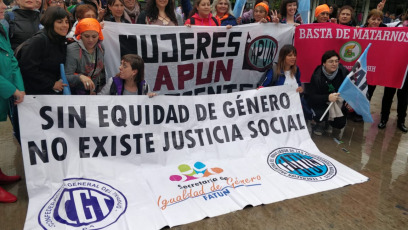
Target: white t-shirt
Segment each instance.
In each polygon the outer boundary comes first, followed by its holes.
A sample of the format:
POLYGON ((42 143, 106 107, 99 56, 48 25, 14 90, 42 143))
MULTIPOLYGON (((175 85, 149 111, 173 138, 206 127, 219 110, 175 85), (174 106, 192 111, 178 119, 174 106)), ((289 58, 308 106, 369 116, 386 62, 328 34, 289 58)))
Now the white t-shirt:
POLYGON ((291 76, 291 72, 289 71, 284 71, 285 77, 286 77, 285 80, 284 85, 288 85, 294 88, 298 88, 298 84, 296 80, 296 78, 291 76))

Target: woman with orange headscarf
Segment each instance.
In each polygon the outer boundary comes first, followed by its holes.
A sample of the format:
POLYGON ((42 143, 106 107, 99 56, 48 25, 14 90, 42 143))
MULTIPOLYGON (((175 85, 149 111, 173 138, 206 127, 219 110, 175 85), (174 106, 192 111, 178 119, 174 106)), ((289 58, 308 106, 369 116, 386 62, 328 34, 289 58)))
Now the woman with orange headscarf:
POLYGON ((84 18, 77 23, 75 34, 75 42, 69 45, 67 49, 67 54, 65 68, 66 75, 71 88, 72 94, 77 94, 82 95, 89 94, 93 95, 100 91, 106 82, 104 67, 104 50, 101 43, 104 38, 101 29, 100 23, 95 18, 84 18))

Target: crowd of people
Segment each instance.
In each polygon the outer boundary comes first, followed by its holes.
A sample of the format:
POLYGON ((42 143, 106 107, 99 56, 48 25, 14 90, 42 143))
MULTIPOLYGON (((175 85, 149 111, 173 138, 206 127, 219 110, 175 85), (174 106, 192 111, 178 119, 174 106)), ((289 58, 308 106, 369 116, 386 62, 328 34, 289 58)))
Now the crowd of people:
MULTIPOLYGON (((62 0, 19 0, 17 5, 6 11, 4 0, 0 0, 0 83, 0 121, 5 121, 8 116, 12 123, 15 137, 20 142, 17 104, 22 103, 25 95, 59 95, 67 85, 61 80, 60 63, 64 64, 66 75, 72 94, 81 95, 145 95, 152 97, 157 94, 152 92, 144 78, 144 61, 140 56, 133 54, 124 55, 121 60, 119 72, 116 76, 105 76, 105 54, 102 29, 106 20, 111 22, 167 26, 224 26, 228 29, 242 24, 257 23, 284 23, 298 26, 304 22, 298 12, 298 0, 282 0, 279 11, 270 9, 269 0, 256 0, 254 7, 237 18, 233 14, 230 0, 195 0, 193 5, 187 0, 181 0, 182 14, 175 6, 175 2, 171 0, 148 0, 143 10, 138 0, 84 0, 74 5, 68 5, 62 0)), ((336 136, 340 139, 347 121, 347 115, 352 109, 341 97, 337 90, 349 72, 340 62, 339 54, 334 50, 328 50, 321 58, 321 65, 317 66, 309 83, 300 83, 300 70, 296 63, 297 52, 302 52, 291 45, 285 45, 280 50, 278 60, 264 75, 259 83, 260 87, 288 85, 300 94, 303 110, 311 133, 319 135, 336 131, 336 136), (329 113, 320 119, 330 102, 335 104, 329 113)), ((404 86, 400 89, 385 87, 382 103, 381 118, 378 128, 382 129, 386 127, 394 94, 397 92, 398 104, 398 128, 406 133, 405 121, 408 97, 408 85, 405 80, 404 86)), ((340 7, 323 4, 315 9, 315 23, 336 23, 356 28, 355 13, 351 6, 340 7)), ((369 12, 366 23, 361 27, 385 27, 383 9, 386 0, 382 0, 377 7, 369 12)), ((0 187, 0 202, 15 202, 17 198, 0 187)), ((20 176, 7 176, 0 171, 0 184, 11 183, 19 180, 20 176)), ((392 26, 408 26, 408 18, 406 12, 400 22, 392 26)), ((368 96, 370 100, 376 86, 369 86, 368 96)), ((361 116, 355 114, 356 121, 361 121, 361 116)))

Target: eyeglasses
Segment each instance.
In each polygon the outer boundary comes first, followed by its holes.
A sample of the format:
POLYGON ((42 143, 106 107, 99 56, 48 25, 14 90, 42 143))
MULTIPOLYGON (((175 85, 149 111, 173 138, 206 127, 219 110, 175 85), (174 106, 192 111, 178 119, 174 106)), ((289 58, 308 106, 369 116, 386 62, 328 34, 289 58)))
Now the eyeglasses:
POLYGON ((339 61, 338 59, 334 60, 327 60, 327 63, 331 64, 336 63, 336 64, 340 62, 339 61))
POLYGON ((48 2, 50 3, 48 4, 64 4, 64 1, 62 0, 53 0, 48 2))

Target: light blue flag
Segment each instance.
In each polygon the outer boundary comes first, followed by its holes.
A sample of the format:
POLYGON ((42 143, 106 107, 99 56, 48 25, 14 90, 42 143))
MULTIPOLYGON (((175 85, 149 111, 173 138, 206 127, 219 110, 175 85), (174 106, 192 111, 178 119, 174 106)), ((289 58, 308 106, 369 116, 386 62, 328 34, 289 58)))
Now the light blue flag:
POLYGON ((368 88, 366 76, 367 72, 367 53, 372 43, 370 43, 354 65, 351 72, 347 76, 344 80, 338 91, 343 99, 353 108, 355 112, 363 117, 364 121, 372 123, 373 121, 370 111, 370 103, 367 97, 367 92, 368 88))
POLYGON ((67 80, 65 73, 64 64, 60 64, 60 72, 62 80, 64 84, 67 84, 67 86, 64 86, 63 89, 63 95, 71 95, 71 93, 68 81, 67 80))
POLYGON ((297 9, 301 16, 304 24, 308 24, 309 23, 310 5, 310 0, 299 0, 298 2, 299 4, 297 9))
POLYGON ((233 11, 233 14, 236 18, 241 17, 242 13, 246 3, 246 0, 237 0, 235 3, 233 11))

